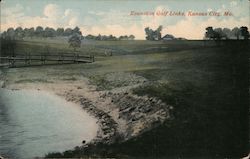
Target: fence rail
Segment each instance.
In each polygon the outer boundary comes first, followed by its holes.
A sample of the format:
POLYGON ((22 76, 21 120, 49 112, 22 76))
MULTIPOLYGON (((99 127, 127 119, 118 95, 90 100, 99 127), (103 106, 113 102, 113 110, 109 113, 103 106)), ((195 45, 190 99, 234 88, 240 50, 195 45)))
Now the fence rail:
POLYGON ((0 56, 0 60, 1 62, 0 67, 6 66, 10 67, 27 66, 38 65, 55 64, 82 63, 91 63, 95 61, 95 60, 94 56, 88 55, 90 56, 68 53, 48 54, 33 54, 28 53, 24 54, 16 54, 13 56, 0 56))

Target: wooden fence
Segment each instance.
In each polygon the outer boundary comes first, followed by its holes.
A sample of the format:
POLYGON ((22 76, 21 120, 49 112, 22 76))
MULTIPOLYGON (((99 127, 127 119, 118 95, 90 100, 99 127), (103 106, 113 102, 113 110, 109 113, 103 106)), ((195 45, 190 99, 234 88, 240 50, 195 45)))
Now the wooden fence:
POLYGON ((91 63, 95 61, 94 56, 88 55, 90 56, 85 55, 81 55, 74 53, 68 53, 48 54, 33 54, 28 53, 24 54, 15 54, 15 56, 1 56, 0 58, 1 62, 0 66, 14 67, 23 66, 41 65, 52 64, 60 64, 79 63, 91 63))

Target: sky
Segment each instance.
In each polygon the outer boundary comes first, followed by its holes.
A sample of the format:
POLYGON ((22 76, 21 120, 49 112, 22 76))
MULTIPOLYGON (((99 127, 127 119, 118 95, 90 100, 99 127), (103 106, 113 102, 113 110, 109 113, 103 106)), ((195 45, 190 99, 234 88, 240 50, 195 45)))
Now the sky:
POLYGON ((206 26, 219 27, 223 28, 226 27, 231 29, 237 27, 246 26, 250 29, 250 1, 248 0, 195 0, 2 0, 0 4, 1 12, 1 33, 11 27, 15 28, 20 26, 24 28, 37 27, 37 26, 59 28, 57 27, 72 28, 78 26, 84 35, 92 34, 93 35, 109 35, 111 34, 116 36, 133 34, 138 39, 145 39, 145 33, 144 28, 149 27, 155 30, 159 25, 163 26, 162 35, 171 34, 177 37, 183 37, 189 39, 202 39, 204 36, 206 26), (207 16, 190 16, 188 12, 199 14, 207 13, 207 16), (155 13, 152 15, 131 15, 131 12, 142 14, 148 12, 155 13), (230 12, 231 16, 224 16, 224 12, 230 12), (159 13, 164 13, 168 12, 167 16, 156 14, 159 13), (169 16, 170 12, 178 14, 176 15, 169 16), (184 14, 184 16, 178 16, 179 12, 184 14), (215 14, 213 13, 220 13, 220 17, 215 14))

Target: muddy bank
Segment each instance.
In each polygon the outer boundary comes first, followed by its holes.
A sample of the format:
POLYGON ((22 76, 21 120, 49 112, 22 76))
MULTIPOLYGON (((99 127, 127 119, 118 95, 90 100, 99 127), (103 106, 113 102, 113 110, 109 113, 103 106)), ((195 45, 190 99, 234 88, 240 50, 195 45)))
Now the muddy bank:
MULTIPOLYGON (((145 80, 140 77, 136 77, 129 74, 128 78, 126 78, 127 84, 123 86, 114 88, 110 90, 100 90, 90 82, 88 78, 84 77, 79 78, 73 81, 60 79, 48 79, 44 80, 40 79, 26 79, 20 75, 21 78, 14 78, 10 80, 6 80, 3 86, 8 89, 25 89, 38 90, 52 92, 64 98, 68 101, 73 102, 79 105, 91 115, 98 119, 97 123, 99 126, 97 135, 93 140, 88 143, 83 142, 82 148, 95 145, 99 143, 108 144, 125 141, 137 136, 159 125, 170 118, 170 111, 172 107, 158 99, 145 96, 137 96, 132 93, 132 89, 144 84, 145 84, 145 80), (133 81, 129 81, 130 78, 133 81)), ((119 76, 126 76, 128 75, 120 72, 119 76)), ((117 82, 117 78, 112 78, 113 80, 117 82)), ((118 78, 121 82, 124 78, 118 78)), ((115 73, 110 76, 117 76, 115 73)))

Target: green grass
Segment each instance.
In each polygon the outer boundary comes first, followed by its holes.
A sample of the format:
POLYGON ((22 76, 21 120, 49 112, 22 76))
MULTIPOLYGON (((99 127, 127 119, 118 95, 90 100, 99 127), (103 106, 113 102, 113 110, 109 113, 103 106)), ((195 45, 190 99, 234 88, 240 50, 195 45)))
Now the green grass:
MULTIPOLYGON (((246 149, 248 132, 246 130, 248 110, 245 107, 247 100, 248 85, 247 76, 248 61, 247 52, 250 52, 248 47, 244 47, 245 43, 232 42, 224 46, 208 46, 204 47, 202 41, 172 41, 168 42, 134 41, 96 41, 82 46, 81 51, 82 54, 89 53, 96 55, 96 62, 89 64, 58 65, 50 66, 19 68, 9 69, 5 78, 11 83, 20 82, 33 82, 33 80, 28 81, 27 77, 35 77, 41 81, 60 80, 70 80, 74 81, 85 77, 89 79, 91 84, 97 86, 97 90, 109 90, 115 88, 130 85, 123 81, 115 78, 111 80, 108 78, 110 74, 132 74, 136 76, 142 77, 147 80, 144 85, 134 89, 133 92, 138 95, 146 95, 158 98, 170 105, 174 108, 172 112, 173 119, 166 122, 161 126, 144 134, 141 136, 123 143, 111 145, 105 145, 87 150, 89 154, 102 153, 108 154, 111 156, 119 154, 135 156, 212 156, 210 158, 236 156, 238 159, 246 149), (104 56, 104 51, 108 49, 114 49, 114 56, 104 56)), ((65 42, 61 44, 57 41, 49 43, 45 41, 34 42, 28 41, 18 43, 19 50, 29 49, 34 51, 43 49, 43 47, 49 44, 51 49, 55 51, 70 51, 65 42)), ((71 153, 71 157, 82 155, 82 151, 75 150, 71 153)))
MULTIPOLYGON (((240 157, 245 155, 248 151, 248 104, 248 56, 249 48, 243 44, 232 43, 222 47, 166 53, 152 54, 152 60, 148 54, 144 56, 143 62, 139 62, 141 55, 135 55, 136 59, 130 61, 132 65, 137 67, 133 69, 125 64, 122 69, 144 77, 150 81, 147 84, 134 89, 133 92, 138 95, 146 95, 158 98, 175 108, 172 110, 173 120, 167 121, 159 127, 147 132, 140 136, 122 143, 117 143, 109 146, 105 145, 99 147, 87 149, 84 155, 88 155, 95 154, 109 156, 125 155, 138 157, 145 156, 164 157, 162 156, 184 157, 208 157, 212 158, 233 157, 240 157)), ((78 156, 81 151, 73 151, 74 156, 78 156)), ((123 60, 129 60, 130 56, 125 56, 123 60)))
MULTIPOLYGON (((147 41, 143 40, 125 41, 95 41, 83 40, 82 43, 81 48, 77 49, 78 53, 99 56, 108 56, 104 53, 106 52, 109 54, 111 51, 113 56, 119 55, 132 54, 143 54, 155 52, 178 51, 182 50, 183 46, 187 49, 192 49, 204 47, 203 41, 165 41, 167 42, 159 41, 147 41)), ((30 53, 35 54, 43 52, 50 53, 58 53, 73 52, 73 48, 70 48, 68 43, 66 39, 50 38, 45 39, 43 38, 33 38, 31 39, 29 38, 21 41, 17 41, 15 50, 19 53, 30 53)), ((207 46, 212 45, 211 43, 207 46)))
POLYGON ((174 107, 172 113, 174 117, 172 121, 168 121, 163 125, 146 133, 139 137, 121 144, 115 145, 110 149, 114 149, 118 152, 135 156, 141 156, 142 154, 146 156, 187 156, 191 157, 198 156, 209 156, 213 158, 220 157, 239 157, 248 151, 248 133, 247 129, 248 125, 247 115, 248 105, 248 53, 248 48, 241 45, 233 44, 234 45, 211 50, 201 50, 200 54, 186 55, 184 56, 186 60, 178 60, 173 62, 171 66, 175 63, 176 67, 173 72, 165 71, 172 75, 172 77, 164 75, 163 71, 159 72, 159 76, 155 75, 157 71, 149 72, 140 72, 141 75, 146 75, 152 82, 146 85, 134 89, 134 93, 141 95, 147 95, 158 98, 174 107), (168 82, 162 82, 157 79, 166 79, 168 82), (140 147, 140 149, 135 148, 140 147))

